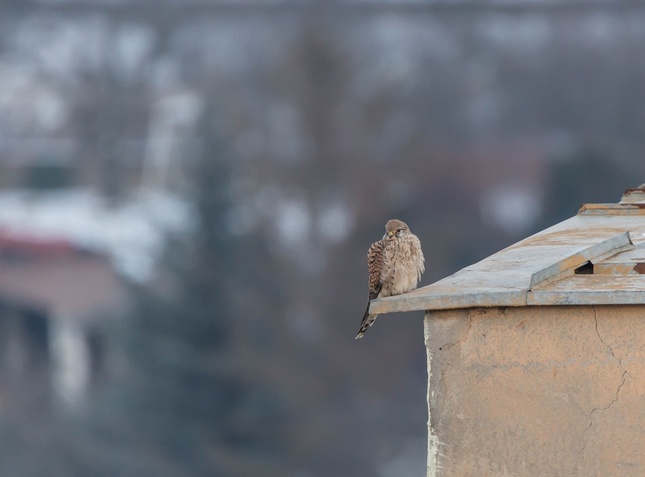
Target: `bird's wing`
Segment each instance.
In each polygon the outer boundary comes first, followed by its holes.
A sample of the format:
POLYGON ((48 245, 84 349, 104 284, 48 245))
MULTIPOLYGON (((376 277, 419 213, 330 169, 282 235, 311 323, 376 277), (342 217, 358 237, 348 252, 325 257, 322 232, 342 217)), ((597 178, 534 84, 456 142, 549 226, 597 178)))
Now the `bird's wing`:
POLYGON ((369 300, 376 299, 382 287, 381 276, 384 263, 384 257, 385 241, 381 240, 372 244, 369 249, 367 254, 369 275, 369 300))

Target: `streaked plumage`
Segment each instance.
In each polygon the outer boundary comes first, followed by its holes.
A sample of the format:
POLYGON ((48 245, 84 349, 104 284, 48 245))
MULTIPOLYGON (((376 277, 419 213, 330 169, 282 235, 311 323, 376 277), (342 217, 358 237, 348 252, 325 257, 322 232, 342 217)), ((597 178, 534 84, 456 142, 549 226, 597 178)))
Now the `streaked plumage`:
POLYGON ((361 338, 368 327, 372 325, 378 315, 369 313, 370 303, 373 299, 406 293, 416 288, 424 270, 424 259, 419 239, 413 234, 405 223, 396 219, 392 219, 385 225, 386 233, 382 239, 371 245, 368 251, 369 291, 369 297, 367 307, 356 339, 361 338))

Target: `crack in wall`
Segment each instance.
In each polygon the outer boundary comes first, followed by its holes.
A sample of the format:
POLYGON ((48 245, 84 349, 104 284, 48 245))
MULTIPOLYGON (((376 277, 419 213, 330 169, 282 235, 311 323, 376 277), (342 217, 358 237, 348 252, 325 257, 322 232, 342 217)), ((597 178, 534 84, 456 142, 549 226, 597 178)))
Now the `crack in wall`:
POLYGON ((618 401, 619 392, 625 383, 627 371, 623 366, 622 359, 616 356, 612 347, 604 340, 599 331, 598 326, 598 318, 595 306, 592 306, 592 308, 595 324, 595 330, 600 342, 608 349, 612 356, 618 363, 619 366, 622 371, 621 377, 621 381, 617 388, 613 398, 606 407, 598 408, 593 408, 589 414, 589 423, 583 432, 582 438, 583 438, 582 457, 583 467, 586 462, 586 457, 585 453, 586 447, 585 436, 588 430, 592 427, 594 420, 594 413, 599 413, 608 410, 612 405, 618 401))

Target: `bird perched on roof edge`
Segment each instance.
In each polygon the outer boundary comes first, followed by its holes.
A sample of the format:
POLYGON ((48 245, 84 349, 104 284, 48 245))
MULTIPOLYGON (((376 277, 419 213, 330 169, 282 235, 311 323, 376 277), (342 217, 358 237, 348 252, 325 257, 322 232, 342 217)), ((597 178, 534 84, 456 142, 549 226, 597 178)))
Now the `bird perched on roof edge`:
POLYGON ((387 221, 385 228, 386 232, 382 239, 372 244, 368 250, 369 294, 368 304, 357 335, 354 339, 361 339, 368 327, 372 325, 378 315, 369 313, 371 300, 405 293, 415 289, 425 269, 424 258, 419 239, 410 230, 407 224, 397 219, 387 221))

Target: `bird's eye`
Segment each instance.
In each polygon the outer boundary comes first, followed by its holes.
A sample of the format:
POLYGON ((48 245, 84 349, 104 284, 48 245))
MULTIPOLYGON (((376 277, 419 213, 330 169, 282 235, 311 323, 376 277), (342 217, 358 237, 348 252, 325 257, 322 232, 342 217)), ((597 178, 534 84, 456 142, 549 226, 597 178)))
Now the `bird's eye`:
POLYGON ((400 232, 404 229, 400 228, 396 230, 398 231, 396 232, 400 232))

